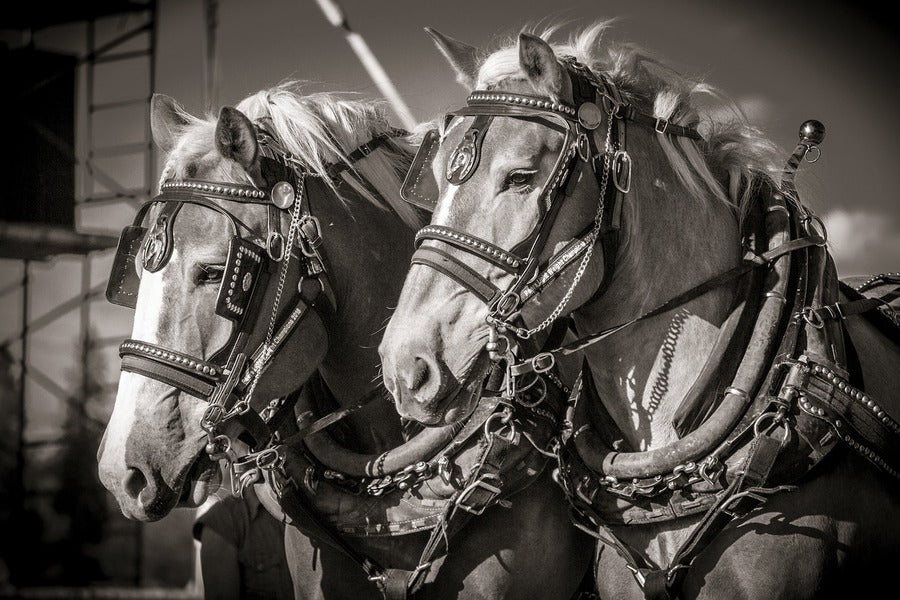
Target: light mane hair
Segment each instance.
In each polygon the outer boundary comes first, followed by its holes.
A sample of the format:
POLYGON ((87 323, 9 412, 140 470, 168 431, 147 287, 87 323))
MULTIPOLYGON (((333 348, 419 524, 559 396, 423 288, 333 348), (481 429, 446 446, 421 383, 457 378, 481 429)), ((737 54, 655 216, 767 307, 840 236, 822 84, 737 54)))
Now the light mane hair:
MULTIPOLYGON (((320 177, 342 203, 349 206, 350 200, 340 193, 328 170, 329 165, 344 163, 349 167, 337 175, 360 196, 381 209, 392 210, 410 227, 421 226, 421 216, 400 197, 399 191, 414 154, 413 138, 404 136, 387 138, 373 153, 351 164, 347 156, 363 144, 380 135, 391 133, 393 129, 386 116, 383 103, 332 92, 303 94, 303 81, 287 80, 272 88, 257 92, 240 101, 235 107, 254 122, 258 122, 296 159, 313 175, 320 177)), ((218 117, 208 115, 204 120, 181 111, 187 122, 176 150, 172 152, 161 180, 171 177, 177 156, 199 156, 216 150, 208 146, 213 139, 218 117)), ((232 161, 220 161, 225 175, 234 181, 252 183, 247 173, 232 161)))
MULTIPOLYGON (((775 182, 780 175, 783 152, 758 129, 750 124, 738 106, 710 84, 683 75, 635 45, 622 43, 601 43, 601 39, 614 21, 601 21, 571 35, 563 42, 555 41, 559 27, 550 27, 534 33, 549 43, 558 57, 571 56, 597 73, 603 72, 619 90, 625 100, 646 113, 678 125, 697 128, 705 140, 697 142, 687 138, 662 135, 656 136, 672 168, 689 193, 701 197, 709 197, 730 204, 743 220, 760 186, 775 182), (700 101, 702 97, 712 98, 720 107, 703 110, 700 101)), ((505 40, 500 49, 484 57, 480 65, 476 88, 489 89, 506 80, 524 78, 519 61, 517 38, 505 40)), ((551 90, 537 90, 552 97, 551 90)))

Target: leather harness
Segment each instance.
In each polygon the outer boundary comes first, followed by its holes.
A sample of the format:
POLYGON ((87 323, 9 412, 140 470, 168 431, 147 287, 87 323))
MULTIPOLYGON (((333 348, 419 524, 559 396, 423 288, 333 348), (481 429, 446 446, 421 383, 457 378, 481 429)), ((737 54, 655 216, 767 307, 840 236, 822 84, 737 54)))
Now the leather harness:
MULTIPOLYGON (((431 563, 469 519, 496 504, 508 505, 508 498, 535 481, 552 455, 546 450, 558 427, 567 390, 553 373, 546 373, 512 395, 495 394, 481 400, 476 410, 463 425, 424 431, 404 444, 375 457, 356 455, 325 430, 384 394, 381 386, 343 409, 328 412, 320 409, 329 392, 317 375, 295 393, 273 400, 260 413, 250 407, 254 386, 292 331, 313 311, 333 311, 336 303, 327 278, 326 262, 320 251, 321 231, 309 205, 304 179, 311 174, 257 123, 264 178, 278 180, 269 192, 253 186, 190 180, 164 182, 159 195, 140 208, 133 224, 123 230, 107 290, 108 301, 135 308, 139 282, 138 267, 152 272, 164 267, 173 250, 172 226, 181 208, 190 203, 226 216, 234 232, 215 311, 235 323, 229 341, 209 358, 200 358, 141 340, 127 340, 121 345, 122 369, 154 379, 209 402, 200 424, 208 435, 207 454, 231 462, 233 493, 264 480, 273 488, 286 515, 306 534, 341 551, 359 565, 387 599, 405 598, 422 588, 431 563), (356 549, 348 537, 404 534, 416 531, 431 531, 416 570, 386 568, 356 549), (277 273, 279 289, 284 286, 288 264, 293 257, 301 264, 300 282, 286 314, 280 312, 278 294, 266 336, 261 340, 257 321, 265 285, 277 273), (228 202, 264 206, 269 213, 269 231, 264 235, 245 224, 226 207, 228 202), (382 524, 368 512, 359 522, 344 514, 353 503, 393 515, 382 524), (253 450, 243 457, 233 457, 231 439, 239 434, 253 450), (281 232, 281 213, 290 210, 291 226, 286 237, 281 232), (152 206, 160 206, 150 231, 143 224, 152 206), (407 507, 412 514, 397 514, 397 504, 407 507)), ((347 154, 347 161, 328 167, 328 176, 335 177, 401 131, 390 130, 347 154)))
MULTIPOLYGON (((565 133, 564 148, 542 193, 548 208, 532 233, 511 251, 466 232, 431 224, 418 233, 417 243, 434 240, 516 275, 508 289, 502 290, 446 249, 419 245, 412 262, 436 269, 489 305, 488 323, 495 332, 488 346, 494 360, 506 359, 508 379, 552 369, 559 357, 573 354, 640 321, 665 313, 728 283, 743 282, 759 294, 754 300, 740 302, 726 323, 707 365, 677 413, 683 438, 668 447, 644 452, 628 452, 610 445, 618 436, 611 418, 599 415, 600 424, 588 417, 587 405, 602 408, 586 369, 574 387, 558 450, 559 479, 573 508, 573 521, 578 527, 618 551, 649 599, 675 596, 691 562, 726 524, 755 508, 773 494, 787 491, 841 441, 896 478, 900 469, 900 426, 886 408, 849 383, 840 321, 855 314, 870 314, 900 296, 900 286, 878 298, 866 298, 845 289, 846 302, 838 300, 839 287, 819 219, 801 204, 792 180, 801 159, 817 152, 825 131, 818 121, 804 123, 801 140, 786 165, 780 191, 765 187, 759 194, 768 202, 752 236, 759 244, 742 263, 621 324, 582 337, 563 346, 521 360, 512 341, 496 342, 508 333, 523 341, 558 319, 596 242, 604 246, 605 277, 593 297, 602 294, 615 265, 621 198, 629 189, 631 163, 625 144, 625 120, 652 127, 661 134, 701 139, 697 131, 650 117, 624 102, 610 81, 570 59, 562 59, 572 81, 574 106, 548 99, 500 91, 473 91, 465 108, 451 115, 475 117, 449 162, 447 180, 456 186, 465 182, 480 164, 480 144, 494 116, 535 119, 565 133), (598 208, 593 225, 539 267, 539 257, 560 207, 578 182, 579 159, 593 166, 600 189, 598 208), (608 524, 640 524, 700 513, 705 514, 669 565, 655 566, 613 534, 608 524), (521 306, 582 257, 582 264, 568 293, 545 321, 532 328, 515 324, 521 306), (731 367, 732 383, 720 398, 706 389, 743 338, 752 350, 731 367), (592 133, 600 124, 606 116, 608 131, 603 153, 598 152, 592 133)), ((416 203, 429 200, 419 184, 436 150, 423 146, 406 180, 404 197, 416 203)))

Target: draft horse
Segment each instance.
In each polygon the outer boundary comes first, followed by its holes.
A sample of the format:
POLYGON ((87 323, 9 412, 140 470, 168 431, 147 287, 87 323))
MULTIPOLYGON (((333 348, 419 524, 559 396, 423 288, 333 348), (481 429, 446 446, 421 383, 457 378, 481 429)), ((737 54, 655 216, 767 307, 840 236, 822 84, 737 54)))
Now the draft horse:
POLYGON ((404 416, 425 423, 450 423, 473 405, 467 396, 446 396, 447 382, 478 379, 486 356, 505 366, 507 387, 549 368, 562 357, 584 352, 584 366, 559 433, 557 478, 570 501, 575 524, 598 540, 595 569, 597 590, 602 598, 790 598, 853 597, 878 589, 900 556, 900 432, 896 373, 900 365, 899 337, 884 308, 897 292, 869 299, 838 282, 820 220, 801 203, 792 180, 799 160, 814 157, 825 131, 817 121, 804 124, 801 142, 782 174, 777 149, 738 114, 700 113, 693 98, 711 88, 689 80, 631 46, 601 48, 602 22, 559 45, 523 32, 515 43, 487 55, 432 30, 436 43, 470 93, 466 106, 441 119, 423 143, 404 186, 404 198, 433 210, 432 223, 419 231, 409 274, 380 348, 385 382, 404 416), (577 339, 535 352, 533 342, 560 321, 570 324, 577 339))
POLYGON ((550 437, 560 412, 516 410, 488 397, 477 414, 460 424, 434 429, 404 427, 380 381, 377 338, 399 293, 423 213, 400 201, 399 188, 413 152, 404 133, 391 128, 378 106, 329 94, 304 95, 290 82, 255 94, 211 119, 191 116, 167 96, 153 96, 152 136, 167 156, 158 195, 141 207, 132 225, 124 229, 106 293, 110 301, 136 309, 132 337, 121 345, 122 372, 114 410, 98 453, 101 481, 116 497, 125 516, 142 521, 159 520, 177 506, 199 506, 221 483, 219 460, 230 463, 236 491, 265 480, 258 493, 269 511, 288 522, 286 546, 297 598, 404 597, 414 591, 427 598, 564 597, 573 593, 591 559, 581 534, 569 524, 564 497, 550 479, 547 459, 536 448, 550 437), (235 439, 242 439, 251 451, 237 455, 235 439))

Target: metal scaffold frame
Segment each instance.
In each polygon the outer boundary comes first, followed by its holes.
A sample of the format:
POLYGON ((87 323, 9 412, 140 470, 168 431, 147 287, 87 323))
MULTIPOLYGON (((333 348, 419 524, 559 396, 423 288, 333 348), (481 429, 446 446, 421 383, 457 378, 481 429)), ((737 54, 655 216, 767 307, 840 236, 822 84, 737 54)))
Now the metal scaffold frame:
MULTIPOLYGON (((72 14, 73 21, 84 25, 84 53, 77 58, 76 81, 83 93, 75 98, 75 148, 60 140, 47 139, 75 159, 75 222, 82 225, 87 221, 82 215, 99 206, 128 206, 134 208, 151 196, 154 184, 155 162, 149 120, 150 100, 155 86, 157 19, 157 0, 121 2, 110 11, 98 13, 88 6, 79 14, 72 14), (141 139, 124 144, 104 145, 94 133, 107 113, 130 111, 144 124, 141 139), (146 72, 146 86, 126 91, 125 97, 113 81, 103 81, 115 74, 117 65, 146 72), (105 165, 120 159, 141 163, 140 173, 123 173, 105 165), (116 34, 110 35, 108 26, 99 34, 98 25, 112 23, 116 34), (108 92, 116 89, 117 97, 110 99, 108 92)), ((30 449, 46 446, 60 448, 66 439, 27 440, 26 427, 33 387, 37 385, 63 403, 65 411, 79 410, 83 418, 92 419, 82 406, 73 406, 72 398, 88 398, 89 377, 82 377, 79 390, 66 389, 46 372, 46 366, 35 362, 30 351, 32 336, 60 318, 77 321, 82 373, 88 373, 92 354, 119 342, 128 332, 99 338, 92 335, 93 323, 101 316, 91 309, 93 303, 103 298, 106 282, 93 283, 92 264, 99 253, 114 247, 117 237, 106 232, 80 233, 51 226, 4 223, 0 236, 5 246, 18 248, 15 254, 1 257, 20 261, 20 277, 0 290, 0 298, 20 294, 18 333, 0 341, 0 349, 16 350, 18 371, 15 375, 18 400, 15 478, 17 506, 23 506, 31 497, 56 493, 54 489, 29 489, 26 482, 27 454, 30 449), (45 259, 59 254, 79 256, 80 270, 79 291, 38 315, 33 314, 33 294, 34 258, 45 259)), ((115 527, 106 534, 134 536, 133 585, 141 585, 142 568, 142 525, 116 518, 115 527)), ((112 405, 114 386, 102 389, 103 401, 112 405)), ((43 27, 60 23, 29 25, 31 37, 43 27)), ((106 424, 93 417, 94 424, 102 428, 106 424)), ((53 133, 37 131, 46 137, 53 133)))

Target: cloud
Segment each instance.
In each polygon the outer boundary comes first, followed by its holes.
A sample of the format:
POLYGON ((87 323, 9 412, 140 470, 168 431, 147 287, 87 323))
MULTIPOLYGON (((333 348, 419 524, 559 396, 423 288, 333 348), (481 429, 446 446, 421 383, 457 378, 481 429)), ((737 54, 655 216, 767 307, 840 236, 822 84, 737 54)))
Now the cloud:
POLYGON ((834 209, 822 217, 828 233, 829 248, 835 260, 840 276, 877 273, 900 270, 900 225, 889 215, 869 210, 834 209))

